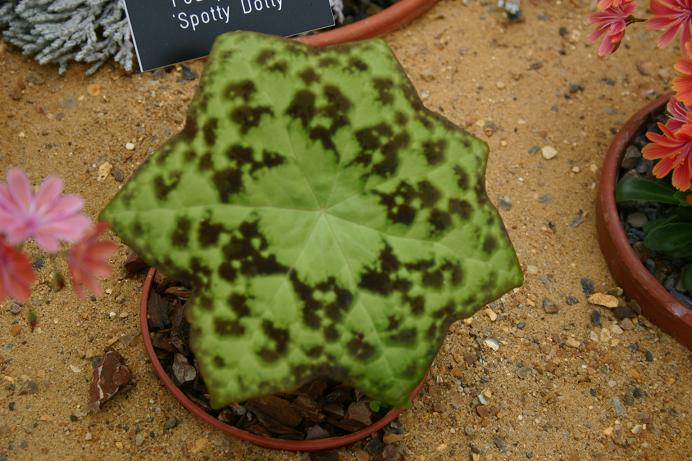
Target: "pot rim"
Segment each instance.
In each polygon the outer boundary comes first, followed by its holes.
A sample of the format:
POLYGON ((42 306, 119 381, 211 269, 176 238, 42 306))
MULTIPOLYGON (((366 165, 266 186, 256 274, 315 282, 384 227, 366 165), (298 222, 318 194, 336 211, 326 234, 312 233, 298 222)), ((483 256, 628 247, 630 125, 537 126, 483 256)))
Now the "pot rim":
POLYGON ((638 134, 652 112, 659 110, 666 105, 672 95, 666 94, 647 104, 631 117, 619 130, 608 149, 603 165, 600 179, 597 203, 597 229, 600 248, 612 276, 628 295, 639 303, 643 314, 664 331, 672 336, 688 348, 692 350, 692 309, 687 308, 671 295, 644 266, 630 245, 620 220, 615 201, 615 190, 621 160, 627 147, 638 134))
MULTIPOLYGON (((157 376, 164 385, 182 405, 188 409, 192 414, 228 435, 266 448, 295 451, 317 451, 328 450, 352 444, 383 428, 398 417, 405 409, 393 408, 380 419, 371 425, 347 435, 322 439, 297 441, 259 436, 222 422, 205 412, 202 408, 187 397, 166 373, 156 354, 152 343, 147 319, 148 301, 155 275, 157 271, 152 267, 148 272, 143 285, 140 301, 140 328, 145 350, 157 376)), ((410 399, 412 402, 422 390, 427 380, 427 374, 410 394, 410 399)))
POLYGON ((301 42, 315 46, 326 46, 356 41, 379 36, 397 29, 412 21, 434 6, 439 0, 401 0, 376 14, 347 25, 328 31, 297 38, 301 42))

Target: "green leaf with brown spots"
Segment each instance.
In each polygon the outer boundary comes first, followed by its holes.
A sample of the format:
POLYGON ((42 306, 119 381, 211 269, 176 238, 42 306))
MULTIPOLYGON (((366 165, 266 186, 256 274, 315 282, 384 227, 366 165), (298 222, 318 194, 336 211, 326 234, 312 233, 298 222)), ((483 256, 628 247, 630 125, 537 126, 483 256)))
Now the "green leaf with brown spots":
POLYGON ((215 407, 261 395, 291 390, 320 374, 356 386, 372 398, 392 405, 407 406, 409 393, 424 376, 451 325, 522 282, 522 273, 500 218, 483 191, 487 146, 440 116, 425 109, 398 62, 382 40, 318 49, 287 40, 246 32, 222 35, 215 44, 198 93, 191 105, 185 129, 154 153, 102 213, 117 233, 147 261, 168 275, 189 280, 197 286, 188 311, 192 327, 192 345, 215 407))

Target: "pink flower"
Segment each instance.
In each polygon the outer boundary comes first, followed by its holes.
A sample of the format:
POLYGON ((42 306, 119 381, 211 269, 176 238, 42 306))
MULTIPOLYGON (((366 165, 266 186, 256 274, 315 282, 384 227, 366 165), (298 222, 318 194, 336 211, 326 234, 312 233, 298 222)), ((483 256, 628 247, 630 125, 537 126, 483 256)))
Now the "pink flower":
POLYGON ((674 132, 661 122, 658 125, 663 134, 649 132, 645 135, 651 142, 644 147, 642 151, 643 157, 649 160, 659 160, 651 172, 658 178, 665 178, 672 170, 672 185, 681 191, 686 191, 691 188, 692 174, 692 124, 687 123, 674 132))
POLYGON ((652 18, 648 20, 646 24, 647 28, 654 30, 659 29, 667 29, 659 39, 658 46, 661 48, 665 47, 672 42, 679 31, 681 31, 680 43, 681 49, 690 38, 691 34, 690 28, 692 24, 692 0, 651 0, 651 6, 652 18))
POLYGON ((110 256, 117 251, 117 245, 111 241, 99 241, 98 239, 109 227, 106 222, 99 222, 78 242, 70 249, 67 259, 74 291, 79 298, 84 298, 84 287, 98 296, 103 292, 97 277, 109 277, 112 273, 112 268, 107 261, 110 256))
POLYGON ((41 248, 50 253, 58 252, 60 241, 73 243, 81 237, 90 224, 89 218, 80 212, 84 202, 80 197, 73 195, 61 196, 63 181, 56 177, 49 177, 44 180, 35 194, 27 177, 21 170, 14 168, 7 173, 7 183, 0 183, 0 234, 4 234, 11 245, 19 245, 32 236, 41 248))
POLYGON ((667 111, 669 115, 669 119, 666 125, 672 132, 678 131, 687 121, 687 109, 685 105, 672 96, 667 105, 667 111))
POLYGON ((18 302, 23 303, 29 299, 32 284, 36 281, 36 276, 28 259, 24 254, 12 247, 6 244, 4 240, 0 236, 0 302, 3 302, 8 295, 18 302))
POLYGON ((607 9, 611 7, 618 7, 626 3, 629 3, 635 1, 633 0, 600 0, 598 3, 597 8, 602 11, 607 9))
POLYGON ((598 51, 599 56, 606 56, 610 54, 618 48, 624 35, 628 19, 636 9, 636 5, 633 1, 616 7, 612 6, 604 11, 599 11, 592 14, 590 19, 592 24, 597 24, 596 29, 589 37, 590 41, 595 41, 602 37, 604 37, 598 51))

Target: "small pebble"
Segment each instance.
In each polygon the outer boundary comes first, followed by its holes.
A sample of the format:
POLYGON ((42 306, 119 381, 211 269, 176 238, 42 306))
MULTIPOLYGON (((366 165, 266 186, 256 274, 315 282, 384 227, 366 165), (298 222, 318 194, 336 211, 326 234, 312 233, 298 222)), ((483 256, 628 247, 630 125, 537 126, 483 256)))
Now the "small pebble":
POLYGON ((97 84, 89 84, 91 85, 87 85, 87 92, 90 96, 94 96, 95 97, 100 95, 101 93, 101 86, 97 84))
POLYGON ((372 456, 375 457, 381 454, 383 450, 384 446, 382 441, 376 437, 372 437, 364 446, 365 450, 372 456))
POLYGON ((624 330, 631 330, 634 328, 634 324, 633 323, 629 318, 626 318, 620 322, 620 327, 624 330))
POLYGON ((569 305, 575 305, 579 303, 578 297, 577 299, 576 297, 571 295, 566 298, 566 303, 569 305))
POLYGON ((626 220, 628 224, 636 228, 643 228, 648 223, 648 219, 644 213, 640 212, 636 212, 628 215, 626 220))
POLYGON ((559 310, 558 306, 551 300, 547 298, 544 298, 542 303, 544 311, 549 314, 556 314, 560 311, 559 310))
POLYGON ((500 346, 500 344, 496 339, 492 338, 486 338, 483 343, 488 347, 494 351, 495 351, 499 350, 500 346))
POLYGON ((654 356, 652 352, 648 350, 645 353, 645 358, 647 362, 653 362, 654 360, 654 356))
POLYGON ((125 149, 129 151, 133 151, 135 148, 135 144, 131 142, 129 142, 125 144, 125 149))
POLYGON ((584 277, 580 279, 580 283, 584 294, 588 296, 594 293, 595 289, 593 281, 588 278, 584 277))
POLYGON ((110 174, 113 167, 111 163, 107 162, 104 162, 99 166, 97 180, 100 182, 104 181, 110 174))
POLYGON ((174 417, 170 417, 164 424, 164 429, 167 430, 171 430, 177 426, 178 424, 178 422, 176 418, 174 417))
POLYGON ((495 435, 494 440, 495 446, 497 447, 499 451, 504 452, 507 450, 507 443, 500 437, 495 435))
POLYGON ((113 168, 112 172, 111 173, 116 182, 122 183, 125 179, 125 175, 121 169, 117 168, 113 168))
POLYGON ((510 198, 506 196, 501 196, 499 199, 498 204, 499 208, 505 210, 511 210, 512 206, 512 203, 510 198))
POLYGON ((197 79, 198 78, 198 74, 194 71, 186 64, 182 64, 181 67, 181 78, 186 81, 192 81, 197 79))
POLYGON ((625 415, 625 410, 623 405, 619 399, 615 398, 614 398, 612 402, 613 402, 613 406, 617 417, 621 417, 625 415))
POLYGON ((593 305, 603 306, 609 308, 615 308, 619 306, 619 301, 617 297, 603 293, 594 293, 588 297, 588 302, 593 305))
POLYGON ((565 342, 566 345, 573 348, 579 348, 581 345, 581 343, 577 340, 574 338, 569 337, 565 342))
POLYGON ((601 322, 601 315, 599 311, 597 310, 593 310, 591 314, 591 322, 593 326, 600 327, 602 323, 601 322))
POLYGON ((558 151, 553 147, 548 145, 549 146, 543 146, 541 150, 541 153, 544 159, 549 160, 554 158, 558 155, 558 151))

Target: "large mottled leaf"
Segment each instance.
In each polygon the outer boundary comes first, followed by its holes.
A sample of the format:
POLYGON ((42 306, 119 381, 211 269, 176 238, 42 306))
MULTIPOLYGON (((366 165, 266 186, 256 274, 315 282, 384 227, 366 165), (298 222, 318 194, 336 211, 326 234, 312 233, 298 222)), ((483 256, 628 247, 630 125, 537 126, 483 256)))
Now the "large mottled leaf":
POLYGON ((102 214, 119 235, 149 262, 170 275, 190 280, 198 286, 187 313, 193 326, 192 345, 215 407, 260 395, 290 390, 321 373, 355 386, 373 398, 394 405, 408 406, 408 394, 425 374, 453 320, 471 315, 476 309, 521 283, 522 274, 498 214, 485 195, 483 175, 487 153, 486 145, 422 106, 417 94, 385 43, 379 40, 322 49, 252 33, 230 33, 217 39, 197 95, 191 105, 185 130, 154 153, 102 214))

